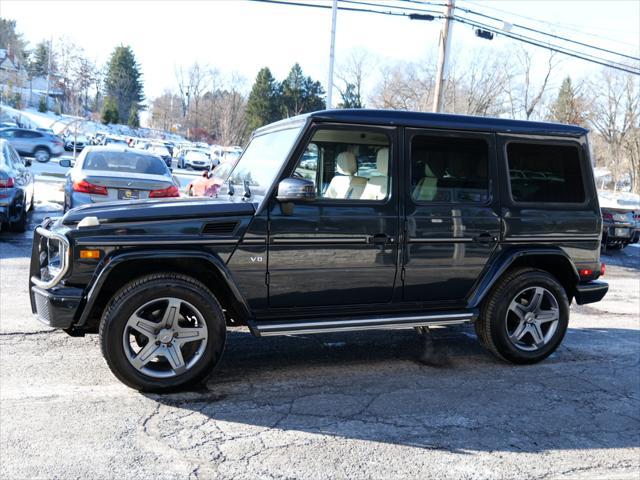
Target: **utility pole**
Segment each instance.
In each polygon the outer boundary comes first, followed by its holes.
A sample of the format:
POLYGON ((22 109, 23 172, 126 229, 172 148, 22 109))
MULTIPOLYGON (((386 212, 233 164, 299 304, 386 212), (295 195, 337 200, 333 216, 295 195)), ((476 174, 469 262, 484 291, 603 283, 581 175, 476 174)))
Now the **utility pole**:
POLYGON ((441 32, 439 42, 439 54, 433 103, 433 112, 442 112, 444 100, 444 82, 448 73, 448 59, 450 47, 452 22, 454 7, 454 0, 447 0, 447 7, 445 20, 441 32))
POLYGON ((327 103, 326 107, 331 110, 332 106, 333 78, 334 63, 335 55, 335 38, 336 30, 337 8, 337 0, 333 0, 332 9, 332 20, 331 35, 330 52, 329 65, 328 78, 327 99, 327 103))
POLYGON ((51 64, 52 54, 52 36, 50 39, 48 53, 47 79, 46 84, 46 94, 45 99, 46 109, 48 110, 49 101, 50 79, 51 64))

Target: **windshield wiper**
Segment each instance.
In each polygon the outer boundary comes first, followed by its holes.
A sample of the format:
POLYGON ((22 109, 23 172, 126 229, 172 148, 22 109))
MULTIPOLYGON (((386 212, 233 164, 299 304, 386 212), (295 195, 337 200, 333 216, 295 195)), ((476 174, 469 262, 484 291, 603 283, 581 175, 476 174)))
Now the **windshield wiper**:
POLYGON ((229 196, 233 196, 235 192, 235 190, 232 182, 230 178, 228 181, 228 194, 229 196))
POLYGON ((243 197, 247 199, 251 197, 251 192, 249 186, 249 181, 244 179, 243 184, 244 189, 244 193, 243 197))

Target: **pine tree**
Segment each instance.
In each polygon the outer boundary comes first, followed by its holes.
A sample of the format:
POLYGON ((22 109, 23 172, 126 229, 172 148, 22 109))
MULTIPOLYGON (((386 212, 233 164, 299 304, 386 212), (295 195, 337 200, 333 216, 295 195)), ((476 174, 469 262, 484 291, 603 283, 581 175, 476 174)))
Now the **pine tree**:
POLYGON ((304 76, 301 66, 297 62, 290 71, 288 76, 282 83, 282 102, 285 116, 289 117, 313 111, 325 109, 325 102, 323 98, 324 90, 319 82, 304 76))
POLYGON ((129 127, 134 128, 139 128, 140 126, 138 110, 137 105, 134 104, 131 108, 127 124, 128 124, 129 127))
POLYGON ((134 106, 139 110, 140 104, 144 99, 143 88, 140 71, 132 50, 130 46, 117 46, 113 52, 107 67, 107 73, 105 81, 105 96, 111 97, 115 102, 119 116, 116 123, 127 123, 130 112, 134 106))
POLYGON ((582 125, 586 124, 587 116, 583 98, 574 90, 571 79, 568 75, 563 81, 556 99, 554 103, 550 106, 549 119, 560 123, 582 125))
POLYGON ((356 86, 351 83, 347 83, 345 90, 339 92, 342 98, 342 102, 337 105, 338 108, 349 109, 347 108, 358 109, 364 108, 361 98, 359 94, 356 90, 356 86))
POLYGON ((47 75, 49 67, 49 46, 47 42, 43 41, 37 44, 32 54, 32 58, 30 64, 31 70, 34 77, 43 77, 47 75))
POLYGON ((259 71, 249 96, 247 104, 246 116, 247 120, 247 127, 250 131, 277 120, 281 118, 279 110, 280 102, 280 88, 267 66, 259 71))
POLYGON ((111 97, 107 97, 103 104, 101 115, 101 119, 102 123, 106 124, 111 123, 119 123, 119 113, 116 101, 111 97))

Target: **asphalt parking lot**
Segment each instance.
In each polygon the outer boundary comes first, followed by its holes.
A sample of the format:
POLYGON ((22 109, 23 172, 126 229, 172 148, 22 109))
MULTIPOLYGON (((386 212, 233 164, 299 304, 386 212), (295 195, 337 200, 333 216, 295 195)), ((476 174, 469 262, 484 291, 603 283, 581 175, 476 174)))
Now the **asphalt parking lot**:
MULTIPOLYGON (((223 363, 200 390, 170 395, 142 395, 123 386, 112 376, 101 357, 96 337, 72 338, 45 328, 31 317, 26 288, 31 235, 2 232, 0 240, 0 477, 8 479, 59 478, 106 479, 313 478, 440 478, 463 479, 502 478, 640 478, 640 248, 633 247, 605 256, 610 292, 602 303, 572 309, 571 325, 562 347, 545 363, 519 368, 496 361, 477 344, 472 327, 436 331, 436 341, 448 349, 443 364, 434 368, 418 361, 424 345, 413 331, 375 332, 258 339, 238 328, 230 334, 223 363)), ((49 202, 40 202, 31 224, 59 208, 49 202)))

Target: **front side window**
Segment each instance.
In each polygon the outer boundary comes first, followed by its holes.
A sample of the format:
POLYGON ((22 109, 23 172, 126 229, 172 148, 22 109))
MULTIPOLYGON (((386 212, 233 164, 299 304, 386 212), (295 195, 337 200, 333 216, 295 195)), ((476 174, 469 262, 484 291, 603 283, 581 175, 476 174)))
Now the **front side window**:
POLYGON ((378 131, 333 129, 319 129, 314 134, 297 165, 294 176, 314 181, 317 198, 322 199, 349 200, 366 200, 381 201, 388 198, 390 181, 390 143, 387 135, 378 131))
POLYGON ((489 145, 485 140, 465 137, 444 137, 428 135, 415 135, 411 141, 411 194, 414 201, 419 202, 462 203, 485 203, 489 197, 488 164, 489 145))
POLYGON ((585 194, 578 147, 567 145, 549 145, 530 143, 510 142, 507 146, 507 153, 511 192, 512 197, 515 202, 540 203, 582 203, 585 199, 585 194))

